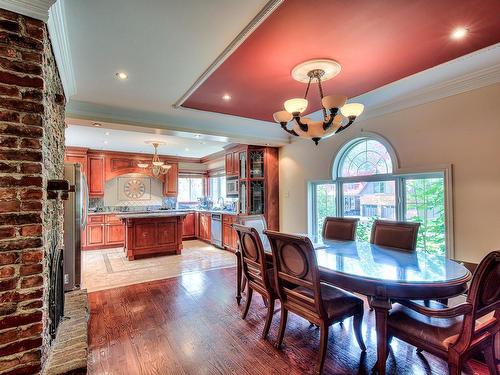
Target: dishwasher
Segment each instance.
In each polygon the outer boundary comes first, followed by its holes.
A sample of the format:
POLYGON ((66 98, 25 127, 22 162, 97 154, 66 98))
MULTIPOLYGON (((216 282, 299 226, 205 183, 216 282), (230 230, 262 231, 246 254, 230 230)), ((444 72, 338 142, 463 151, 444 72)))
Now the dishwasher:
POLYGON ((212 213, 211 216, 211 243, 215 246, 221 248, 222 248, 222 214, 218 213, 212 213))

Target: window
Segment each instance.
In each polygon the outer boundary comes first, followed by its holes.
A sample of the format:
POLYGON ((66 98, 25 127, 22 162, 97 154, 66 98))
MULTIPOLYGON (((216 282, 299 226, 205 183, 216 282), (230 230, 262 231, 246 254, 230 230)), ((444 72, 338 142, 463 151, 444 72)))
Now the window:
POLYGON ((368 241, 370 237, 372 224, 375 219, 416 221, 421 223, 417 243, 417 250, 444 255, 447 250, 447 221, 445 205, 445 185, 444 172, 409 174, 393 174, 393 161, 388 148, 380 140, 369 138, 360 138, 351 142, 341 150, 335 161, 333 171, 334 181, 310 182, 309 222, 313 235, 321 235, 324 217, 329 216, 359 217, 357 240, 368 241))
POLYGON ((180 176, 178 182, 178 202, 186 203, 187 202, 197 202, 198 198, 202 198, 204 195, 204 181, 203 177, 192 177, 180 176))
POLYGON ((215 176, 209 177, 209 196, 213 202, 217 202, 217 201, 220 197, 225 198, 226 198, 226 180, 225 176, 221 175, 222 176, 215 176))

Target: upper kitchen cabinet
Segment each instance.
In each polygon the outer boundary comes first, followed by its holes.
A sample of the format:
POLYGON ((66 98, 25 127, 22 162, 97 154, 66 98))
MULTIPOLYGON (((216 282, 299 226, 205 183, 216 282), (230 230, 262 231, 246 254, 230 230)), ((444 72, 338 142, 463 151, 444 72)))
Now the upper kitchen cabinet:
POLYGON ((87 175, 87 153, 88 149, 86 148, 72 147, 67 147, 65 151, 65 162, 72 163, 77 163, 81 165, 81 171, 86 177, 87 175))
POLYGON ((87 160, 88 166, 88 172, 89 196, 103 196, 104 192, 105 174, 104 155, 89 155, 87 160))
POLYGON ((239 172, 239 157, 238 152, 227 152, 225 155, 225 168, 226 176, 238 176, 239 172))
POLYGON ((177 197, 178 191, 178 163, 167 163, 171 165, 171 167, 168 172, 165 176, 164 187, 163 192, 164 196, 169 197, 177 197))

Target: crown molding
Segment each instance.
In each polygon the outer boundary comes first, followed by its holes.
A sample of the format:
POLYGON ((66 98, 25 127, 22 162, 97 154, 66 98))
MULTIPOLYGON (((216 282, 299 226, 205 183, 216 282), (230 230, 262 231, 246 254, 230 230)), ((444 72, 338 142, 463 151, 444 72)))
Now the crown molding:
POLYGON ((56 0, 0 0, 0 7, 19 14, 30 17, 47 22, 49 15, 49 8, 54 4, 56 0))
POLYGON ((68 35, 64 0, 59 0, 50 8, 49 17, 47 24, 49 32, 49 36, 53 46, 54 53, 66 98, 69 99, 77 93, 75 74, 73 68, 70 46, 68 35))
POLYGON ((242 44, 263 21, 277 9, 277 7, 285 0, 270 0, 236 37, 222 52, 200 76, 196 80, 191 86, 173 105, 174 108, 179 108, 191 95, 228 57, 242 44))

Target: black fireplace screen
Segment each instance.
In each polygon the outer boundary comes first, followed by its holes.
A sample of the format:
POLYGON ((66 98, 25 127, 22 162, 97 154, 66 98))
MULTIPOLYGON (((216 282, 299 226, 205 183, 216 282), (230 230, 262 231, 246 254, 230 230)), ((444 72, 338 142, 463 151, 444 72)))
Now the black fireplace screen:
POLYGON ((58 325, 64 313, 64 295, 63 272, 63 249, 58 247, 57 234, 52 237, 52 244, 49 256, 49 299, 48 303, 49 313, 49 333, 52 341, 55 338, 58 325))

